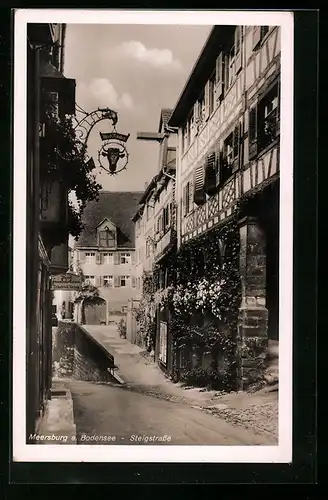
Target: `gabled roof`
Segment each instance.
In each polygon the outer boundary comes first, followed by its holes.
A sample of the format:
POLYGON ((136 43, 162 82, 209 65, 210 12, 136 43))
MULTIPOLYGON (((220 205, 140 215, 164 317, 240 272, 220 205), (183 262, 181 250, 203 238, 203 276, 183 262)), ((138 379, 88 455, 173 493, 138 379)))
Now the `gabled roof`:
POLYGON ((165 108, 161 109, 161 113, 160 118, 158 132, 160 133, 162 129, 162 126, 166 127, 165 126, 168 122, 170 118, 172 113, 172 109, 165 108))
POLYGON ((105 222, 107 222, 112 225, 116 227, 114 223, 107 217, 104 218, 104 219, 100 221, 97 225, 97 228, 103 224, 105 222))
POLYGON ((118 247, 123 247, 134 248, 135 244, 134 225, 131 219, 137 210, 142 192, 119 192, 101 191, 99 194, 99 200, 88 203, 83 212, 82 217, 84 228, 76 244, 77 247, 97 246, 97 227, 104 219, 108 218, 117 228, 118 247))

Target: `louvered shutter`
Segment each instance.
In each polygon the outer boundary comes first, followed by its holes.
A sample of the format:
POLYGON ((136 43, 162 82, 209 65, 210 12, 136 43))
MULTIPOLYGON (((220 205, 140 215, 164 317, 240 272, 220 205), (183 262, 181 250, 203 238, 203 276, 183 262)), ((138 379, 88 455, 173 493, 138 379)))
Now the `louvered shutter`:
POLYGON ((101 286, 101 278, 100 276, 96 276, 95 278, 95 282, 96 286, 99 286, 97 287, 101 286))
POLYGON ((253 50, 255 50, 260 42, 261 40, 261 26, 254 26, 253 29, 253 42, 252 47, 253 45, 253 50))
POLYGON ((119 287, 120 285, 120 278, 119 276, 115 276, 114 279, 114 287, 119 287))
POLYGON ((136 256, 135 252, 131 252, 131 261, 132 265, 135 265, 136 261, 136 256))
POLYGON ((224 88, 224 77, 223 79, 224 72, 224 68, 223 55, 224 54, 220 53, 216 60, 216 87, 215 91, 216 95, 216 99, 220 99, 222 97, 224 88))
POLYGON ((233 141, 232 145, 233 149, 233 154, 234 160, 239 154, 239 145, 240 137, 239 122, 235 127, 233 133, 233 141))
POLYGON ((100 253, 96 253, 96 264, 100 264, 101 262, 101 255, 100 253))
POLYGON ((119 252, 115 252, 114 255, 114 264, 117 265, 120 263, 120 254, 119 252))
POLYGON ((248 131, 249 145, 249 159, 252 159, 257 153, 257 105, 254 105, 249 111, 249 127, 248 131))
POLYGON ((212 153, 209 153, 206 160, 205 181, 205 191, 208 195, 212 195, 216 193, 217 189, 216 188, 216 156, 215 152, 210 152, 212 153))
POLYGON ((196 204, 199 205, 204 204, 206 200, 205 189, 204 191, 205 185, 205 171, 204 166, 203 164, 199 164, 195 169, 194 174, 194 195, 193 199, 196 204))
POLYGON ((103 287, 104 285, 104 279, 102 275, 101 277, 100 275, 99 280, 98 282, 100 287, 103 287))

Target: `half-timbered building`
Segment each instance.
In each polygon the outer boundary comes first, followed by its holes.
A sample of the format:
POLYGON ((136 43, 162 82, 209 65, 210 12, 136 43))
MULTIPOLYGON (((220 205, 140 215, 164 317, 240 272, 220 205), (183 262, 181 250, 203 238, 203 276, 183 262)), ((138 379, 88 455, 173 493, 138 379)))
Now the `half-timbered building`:
MULTIPOLYGON (((241 277, 241 299, 237 334, 241 345, 245 339, 261 339, 260 345, 265 357, 270 346, 277 344, 279 338, 278 327, 279 178, 280 163, 279 146, 280 86, 280 28, 276 26, 214 26, 171 115, 169 126, 178 128, 176 176, 176 196, 178 211, 177 221, 178 247, 182 248, 187 243, 226 224, 242 206, 239 219, 239 269, 241 277)), ((242 386, 247 384, 256 366, 241 354, 239 361, 239 378, 242 386)))

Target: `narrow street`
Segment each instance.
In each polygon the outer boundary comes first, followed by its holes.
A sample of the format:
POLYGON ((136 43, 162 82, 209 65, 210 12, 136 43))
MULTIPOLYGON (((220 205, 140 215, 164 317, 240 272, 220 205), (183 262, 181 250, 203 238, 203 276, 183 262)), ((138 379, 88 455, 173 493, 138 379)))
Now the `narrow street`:
POLYGON ((107 444, 162 444, 161 439, 166 436, 164 444, 187 445, 252 445, 269 444, 266 436, 262 436, 242 427, 235 426, 221 418, 207 413, 196 404, 209 397, 203 392, 186 390, 168 380, 156 365, 149 362, 140 353, 140 348, 119 337, 116 326, 89 326, 84 326, 115 358, 115 362, 118 367, 117 375, 124 381, 124 385, 94 383, 74 380, 67 381, 67 385, 72 393, 78 444, 104 444, 103 439, 116 439, 107 444))
POLYGON ((86 440, 86 436, 97 436, 98 440, 108 436, 115 438, 115 442, 108 440, 108 444, 147 444, 154 445, 163 443, 159 441, 135 441, 136 436, 151 439, 154 435, 157 439, 169 435, 170 441, 163 444, 186 445, 250 445, 263 444, 263 439, 254 436, 243 430, 238 430, 224 421, 181 403, 174 403, 138 393, 122 388, 80 381, 72 381, 68 384, 73 396, 74 413, 77 435, 77 443, 82 444, 107 444, 102 442, 86 440))

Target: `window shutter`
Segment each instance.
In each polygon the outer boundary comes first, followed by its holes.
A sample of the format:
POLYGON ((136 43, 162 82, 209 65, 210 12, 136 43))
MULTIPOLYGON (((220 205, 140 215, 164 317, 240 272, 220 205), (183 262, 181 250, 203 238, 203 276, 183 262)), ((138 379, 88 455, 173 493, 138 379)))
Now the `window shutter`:
POLYGON ((131 262, 134 266, 136 262, 136 252, 131 252, 131 262))
POLYGON ((95 279, 95 285, 97 286, 101 286, 101 278, 100 276, 96 276, 95 279))
POLYGON ((132 277, 132 287, 135 288, 136 286, 136 279, 133 275, 132 277))
POLYGON ((120 278, 119 276, 115 276, 114 279, 114 287, 119 287, 120 285, 120 278))
POLYGON ((104 280, 103 276, 100 276, 99 279, 99 286, 102 287, 104 286, 104 280))
POLYGON ((242 66, 242 47, 243 31, 243 27, 241 26, 237 26, 235 33, 235 72, 236 74, 241 70, 242 66))
POLYGON ((224 86, 224 61, 222 51, 217 58, 216 61, 216 87, 215 91, 217 100, 221 98, 223 94, 224 86))
POLYGON ((205 89, 205 114, 204 118, 205 120, 209 117, 210 105, 210 83, 209 80, 206 84, 205 89))
POLYGON ((100 264, 101 260, 101 257, 100 253, 96 253, 96 264, 100 264))
POLYGON ((205 181, 205 191, 208 195, 212 195, 216 193, 217 189, 216 188, 216 156, 215 152, 210 152, 212 153, 209 153, 206 160, 205 181))
POLYGON ((240 123, 238 123, 235 127, 233 133, 233 158, 234 156, 233 163, 233 167, 232 172, 234 172, 239 168, 240 152, 240 132, 241 134, 240 127, 240 123))
POLYGON ((203 164, 199 164, 195 169, 194 174, 194 192, 193 201, 198 205, 204 204, 206 200, 205 189, 204 191, 205 185, 205 169, 203 164))
POLYGON ((200 105, 199 107, 199 102, 197 101, 194 105, 193 114, 194 112, 194 122, 196 125, 199 119, 200 110, 199 109, 200 105))
POLYGON ((114 255, 114 264, 117 265, 120 263, 120 254, 119 252, 115 252, 114 255))
POLYGON ((194 192, 194 185, 192 180, 190 180, 189 183, 189 189, 188 194, 189 192, 188 201, 188 212, 191 212, 194 207, 194 202, 193 198, 194 192))
POLYGON ((187 190, 187 186, 186 184, 183 188, 182 206, 183 210, 183 215, 185 216, 187 212, 187 205, 186 198, 187 190))
POLYGON ((260 42, 261 40, 261 26, 254 26, 253 29, 253 50, 255 50, 260 42))
POLYGON ((249 142, 249 159, 252 159, 257 153, 257 105, 256 105, 249 110, 249 128, 248 132, 249 142))

